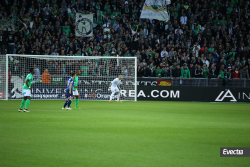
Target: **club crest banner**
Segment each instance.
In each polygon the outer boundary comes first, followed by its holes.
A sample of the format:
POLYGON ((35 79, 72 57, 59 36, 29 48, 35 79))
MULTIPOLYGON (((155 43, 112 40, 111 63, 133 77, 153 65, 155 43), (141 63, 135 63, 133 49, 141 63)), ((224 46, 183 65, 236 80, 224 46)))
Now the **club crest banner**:
POLYGON ((76 27, 75 29, 76 37, 92 37, 93 35, 93 14, 86 14, 76 13, 76 27))

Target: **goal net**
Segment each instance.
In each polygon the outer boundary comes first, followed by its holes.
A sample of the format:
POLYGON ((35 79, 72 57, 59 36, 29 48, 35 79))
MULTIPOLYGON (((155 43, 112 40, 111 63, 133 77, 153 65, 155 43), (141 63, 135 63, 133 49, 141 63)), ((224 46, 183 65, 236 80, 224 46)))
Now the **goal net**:
POLYGON ((76 72, 76 70, 80 70, 80 74, 78 78, 78 90, 81 100, 109 100, 111 93, 108 89, 111 81, 118 77, 118 75, 123 75, 121 86, 121 100, 132 101, 136 101, 137 99, 135 95, 137 79, 136 72, 137 62, 135 57, 114 57, 92 56, 58 56, 36 55, 20 55, 10 54, 5 57, 2 56, 1 69, 0 73, 3 81, 0 86, 0 91, 5 94, 4 99, 22 99, 22 88, 30 68, 34 68, 35 72, 33 79, 31 97, 33 99, 42 100, 46 100, 50 99, 55 100, 65 100, 65 95, 67 86, 67 82, 72 72, 76 72), (10 83, 4 84, 7 77, 10 83), (8 70, 10 75, 6 76, 8 70))

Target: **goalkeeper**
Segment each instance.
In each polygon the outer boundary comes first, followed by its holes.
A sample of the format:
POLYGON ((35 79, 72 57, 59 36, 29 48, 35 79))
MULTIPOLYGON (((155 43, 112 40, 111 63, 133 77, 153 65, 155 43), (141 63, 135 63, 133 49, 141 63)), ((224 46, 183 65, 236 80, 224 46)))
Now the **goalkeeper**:
POLYGON ((75 100, 75 108, 81 109, 78 107, 78 106, 80 95, 78 91, 78 77, 80 74, 80 70, 77 70, 76 72, 76 76, 74 80, 73 92, 73 96, 75 100))
POLYGON ((117 79, 116 77, 110 84, 111 88, 112 95, 111 93, 110 100, 109 102, 112 102, 113 96, 114 98, 115 93, 119 93, 117 95, 117 102, 121 102, 120 99, 120 91, 118 87, 120 87, 120 84, 123 77, 121 76, 123 75, 119 75, 117 79))

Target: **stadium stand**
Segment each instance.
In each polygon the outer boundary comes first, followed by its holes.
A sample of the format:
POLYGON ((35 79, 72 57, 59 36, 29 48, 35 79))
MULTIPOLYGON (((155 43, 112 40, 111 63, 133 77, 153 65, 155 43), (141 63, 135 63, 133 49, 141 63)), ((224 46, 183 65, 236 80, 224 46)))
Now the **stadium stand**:
MULTIPOLYGON (((132 0, 111 0, 109 1, 99 0, 4 0, 0 4, 0 9, 1 17, 14 16, 15 31, 1 31, 0 36, 1 54, 11 54, 51 55, 86 56, 136 56, 138 59, 138 77, 151 77, 214 78, 245 78, 249 79, 250 59, 250 6, 249 1, 241 0, 215 0, 211 1, 205 0, 177 0, 172 2, 167 8, 170 18, 168 22, 146 19, 140 19, 140 13, 143 7, 144 1, 132 0), (75 38, 75 12, 89 14, 94 13, 94 21, 97 25, 94 29, 94 33, 93 37, 87 38, 75 38), (105 27, 109 27, 111 37, 110 41, 105 40, 103 30, 105 27), (27 25, 33 24, 32 28, 26 27, 23 23, 27 25)), ((42 77, 41 73, 47 69, 50 75, 64 75, 68 72, 63 68, 69 64, 57 64, 53 62, 45 62, 45 66, 37 63, 35 67, 37 72, 36 77, 42 77)), ((23 61, 20 57, 12 57, 10 67, 12 73, 18 74, 25 73, 23 67, 19 67, 18 62, 23 61)), ((83 73, 85 76, 90 74, 83 73)), ((25 65, 26 61, 21 64, 25 65)))

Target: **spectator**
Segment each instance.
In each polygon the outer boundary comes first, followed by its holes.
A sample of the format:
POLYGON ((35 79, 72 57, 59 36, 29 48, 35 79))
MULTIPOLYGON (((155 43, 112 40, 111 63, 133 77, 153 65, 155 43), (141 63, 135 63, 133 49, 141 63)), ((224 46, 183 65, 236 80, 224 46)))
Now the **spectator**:
POLYGON ((188 57, 187 56, 183 56, 183 58, 181 62, 181 67, 185 65, 184 64, 188 65, 188 57))
POLYGON ((56 72, 57 77, 58 76, 61 76, 63 71, 62 70, 60 67, 60 65, 57 65, 56 72))
POLYGON ((241 66, 245 66, 247 62, 246 63, 245 57, 242 57, 241 66))
POLYGON ((204 65, 205 63, 208 68, 210 63, 208 62, 210 61, 208 61, 206 56, 205 56, 202 61, 204 65))
POLYGON ((217 73, 216 66, 213 64, 212 64, 210 69, 209 72, 209 78, 217 78, 217 73))
POLYGON ((67 76, 66 71, 65 65, 63 63, 62 65, 62 69, 61 67, 62 71, 62 76, 67 76))
POLYGON ((190 66, 189 70, 190 72, 190 76, 191 78, 195 78, 195 66, 194 68, 193 63, 191 63, 190 66))
POLYGON ((224 79, 225 74, 224 73, 224 69, 220 68, 218 76, 218 79, 224 79))
POLYGON ((204 63, 202 68, 203 72, 203 78, 207 78, 208 76, 209 71, 206 64, 204 63))
POLYGON ((201 66, 203 66, 203 63, 200 57, 201 56, 199 56, 196 61, 195 64, 197 64, 201 66))
POLYGON ((243 47, 245 48, 241 51, 241 57, 245 59, 243 60, 247 60, 249 57, 249 50, 248 52, 247 47, 243 47))
POLYGON ((240 74, 238 70, 240 68, 236 67, 234 72, 233 73, 233 78, 235 79, 239 79, 240 78, 240 74))
POLYGON ((50 84, 51 78, 50 74, 48 73, 48 69, 45 69, 44 73, 42 75, 42 83, 45 84, 50 84))
POLYGON ((4 55, 5 53, 5 48, 6 38, 3 31, 0 31, 0 54, 4 55))
POLYGON ((223 65, 225 68, 226 66, 226 62, 224 58, 225 57, 221 57, 220 62, 218 64, 218 68, 219 68, 223 65))
POLYGON ((81 56, 80 50, 78 50, 76 54, 73 56, 81 56))
POLYGON ((187 64, 184 64, 182 69, 181 70, 181 78, 186 78, 190 79, 191 75, 190 76, 190 71, 187 67, 187 64))
POLYGON ((131 57, 131 53, 130 55, 129 50, 127 50, 125 55, 124 53, 124 57, 131 57))
POLYGON ((199 53, 200 49, 201 49, 199 44, 197 43, 199 42, 196 42, 193 48, 193 55, 195 52, 197 58, 199 55, 199 53))
POLYGON ((195 78, 197 78, 195 81, 195 86, 200 86, 201 80, 202 79, 198 79, 203 77, 203 71, 201 67, 201 65, 197 64, 196 65, 195 74, 195 78))
POLYGON ((35 70, 34 78, 37 78, 35 79, 40 78, 40 69, 36 66, 38 65, 34 64, 34 72, 35 70))
MULTIPOLYGON (((28 27, 32 21, 34 23, 31 31, 19 21, 15 19, 15 32, 5 32, 1 35, 8 45, 7 49, 7 53, 47 55, 66 55, 71 56, 75 55, 90 56, 109 56, 115 54, 119 54, 119 56, 138 56, 138 66, 141 62, 141 71, 145 74, 141 75, 154 77, 158 75, 158 66, 163 73, 162 76, 172 76, 171 71, 176 69, 178 64, 183 68, 185 63, 189 67, 190 77, 202 77, 195 74, 199 65, 203 68, 203 77, 217 78, 219 73, 218 69, 222 69, 225 77, 229 78, 228 69, 232 69, 234 77, 234 73, 237 77, 242 71, 242 78, 249 78, 250 60, 249 53, 250 47, 248 7, 244 1, 235 1, 231 4, 224 4, 217 0, 213 3, 207 3, 205 0, 203 4, 197 6, 196 1, 184 2, 181 6, 179 2, 167 5, 171 18, 167 23, 158 20, 140 19, 138 11, 143 7, 143 2, 131 1, 109 1, 104 3, 101 1, 97 2, 68 0, 46 1, 41 0, 30 3, 14 3, 10 1, 8 5, 1 8, 3 13, 13 13, 24 21, 28 27), (97 26, 93 28, 93 37, 75 38, 75 26, 76 12, 80 12, 84 14, 95 13, 94 17, 94 21, 97 26), (104 39, 103 28, 110 28, 110 36, 111 38, 109 42, 104 39), (244 70, 246 65, 248 73, 244 70), (233 69, 236 67, 238 73, 233 69), (140 56, 134 53, 139 52, 140 56)), ((52 60, 47 67, 52 75, 59 73, 58 68, 62 70, 63 75, 68 75, 68 65, 65 63, 55 65, 56 61, 52 60)), ((23 68, 19 63, 15 62, 9 66, 13 75, 19 73, 23 68)), ((104 62, 101 66, 97 65, 97 71, 103 70, 100 75, 106 75, 104 62)), ((90 60, 88 74, 93 75, 93 60, 90 60)), ((130 67, 121 67, 125 73, 130 73, 130 67)), ((0 36, 1 53, 5 51, 1 42, 0 36)), ((74 63, 69 62, 70 66, 74 66, 74 63)), ((81 63, 81 67, 86 65, 81 63)), ((37 66, 41 65, 36 62, 37 66)))
POLYGON ((184 12, 183 14, 180 18, 180 23, 186 25, 187 23, 187 17, 184 12))
POLYGON ((168 71, 169 67, 166 66, 162 68, 162 76, 164 77, 168 77, 168 71))
POLYGON ((110 28, 110 24, 109 24, 108 20, 105 20, 105 25, 104 23, 102 27, 103 29, 106 28, 110 28))
POLYGON ((155 77, 155 66, 153 66, 153 63, 151 63, 148 68, 148 73, 147 73, 149 77, 155 77))
POLYGON ((167 58, 168 56, 168 52, 166 51, 166 47, 163 47, 165 48, 161 51, 161 55, 162 59, 163 57, 167 58))
POLYGON ((227 69, 225 69, 224 73, 223 86, 226 86, 229 81, 232 80, 232 74, 230 69, 225 70, 227 69))
POLYGON ((147 63, 145 62, 146 60, 144 58, 141 64, 142 67, 147 66, 147 63))
POLYGON ((175 78, 179 77, 177 78, 181 77, 181 71, 179 63, 176 68, 175 67, 173 77, 175 78))
POLYGON ((163 70, 159 67, 161 66, 157 66, 157 69, 155 70, 156 76, 157 77, 161 78, 163 73, 163 70))
POLYGON ((242 70, 240 72, 240 79, 245 78, 247 78, 249 81, 249 74, 247 69, 246 66, 243 66, 242 70))
POLYGON ((171 78, 173 77, 173 72, 174 74, 172 67, 173 66, 169 66, 168 73, 167 71, 167 76, 171 78))
MULTIPOLYGON (((88 62, 86 62, 82 65, 84 66, 81 66, 81 73, 82 71, 81 76, 88 76, 89 71, 88 62)), ((103 77, 103 72, 102 75, 103 77)))
MULTIPOLYGON (((10 34, 7 35, 8 46, 8 50, 9 52, 7 53, 14 54, 14 48, 15 38, 16 36, 14 32, 12 31, 8 33, 10 34)), ((23 45, 23 48, 21 52, 18 53, 22 53, 21 54, 25 52, 24 47, 23 45)))
POLYGON ((142 77, 148 77, 148 71, 146 67, 147 66, 144 66, 141 72, 142 73, 142 77))
POLYGON ((250 72, 250 58, 249 58, 246 64, 249 74, 250 72))
POLYGON ((72 54, 70 55, 73 55, 74 47, 73 49, 73 45, 74 44, 70 43, 67 49, 67 52, 65 53, 70 54, 70 51, 72 51, 72 54))
POLYGON ((142 69, 140 65, 138 65, 137 70, 137 77, 142 77, 143 76, 142 73, 142 69))
POLYGON ((195 71, 195 77, 198 78, 202 78, 203 76, 203 70, 202 70, 200 65, 198 63, 198 65, 195 71))

